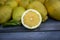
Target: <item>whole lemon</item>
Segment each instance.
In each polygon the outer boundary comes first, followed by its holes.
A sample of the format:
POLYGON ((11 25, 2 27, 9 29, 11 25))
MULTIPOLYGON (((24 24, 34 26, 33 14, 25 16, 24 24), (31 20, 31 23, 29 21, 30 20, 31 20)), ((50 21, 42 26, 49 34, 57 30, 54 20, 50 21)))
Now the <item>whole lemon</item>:
POLYGON ((7 0, 6 5, 12 8, 16 8, 18 5, 17 1, 15 0, 7 0))
POLYGON ((29 4, 27 9, 34 9, 41 13, 43 21, 44 22, 48 19, 47 12, 46 8, 45 7, 42 3, 38 1, 35 1, 29 4))
POLYGON ((48 11, 49 16, 53 18, 53 19, 60 20, 60 0, 46 0, 45 5, 48 11))
POLYGON ((45 0, 30 0, 30 2, 37 1, 38 1, 44 4, 45 0))
POLYGON ((4 6, 0 8, 0 24, 3 23, 7 22, 11 17, 12 8, 11 10, 11 8, 7 6, 4 6))
POLYGON ((22 7, 18 7, 14 9, 13 12, 12 19, 18 21, 22 20, 21 19, 21 17, 25 10, 26 9, 22 7))
POLYGON ((25 8, 27 8, 27 6, 28 6, 30 1, 28 0, 20 0, 19 5, 25 8))

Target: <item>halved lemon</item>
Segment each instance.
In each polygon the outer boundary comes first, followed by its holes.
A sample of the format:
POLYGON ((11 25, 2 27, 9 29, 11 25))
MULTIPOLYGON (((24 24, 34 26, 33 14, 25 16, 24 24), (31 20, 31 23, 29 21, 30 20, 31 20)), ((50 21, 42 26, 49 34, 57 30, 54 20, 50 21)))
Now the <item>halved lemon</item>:
POLYGON ((39 26, 42 22, 42 18, 40 13, 37 11, 33 9, 28 9, 28 10, 24 12, 21 18, 21 21, 24 26, 25 27, 29 29, 34 29, 38 27, 39 27, 39 26))

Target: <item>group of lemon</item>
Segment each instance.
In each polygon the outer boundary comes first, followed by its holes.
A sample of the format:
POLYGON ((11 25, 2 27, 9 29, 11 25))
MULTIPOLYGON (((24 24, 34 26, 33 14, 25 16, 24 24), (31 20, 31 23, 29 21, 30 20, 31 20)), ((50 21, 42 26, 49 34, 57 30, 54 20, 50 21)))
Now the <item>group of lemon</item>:
MULTIPOLYGON (((45 22, 48 18, 47 14, 49 14, 49 16, 51 16, 53 18, 57 20, 60 20, 60 1, 59 0, 15 0, 15 1, 14 0, 12 1, 12 0, 8 0, 6 4, 7 6, 5 6, 0 8, 1 11, 0 11, 0 13, 2 13, 2 14, 0 15, 0 23, 3 23, 6 22, 7 20, 9 20, 10 16, 12 15, 12 19, 17 21, 21 21, 22 24, 24 25, 24 27, 28 28, 28 29, 34 29, 40 26, 42 22, 45 22), (8 8, 7 6, 10 6, 10 8, 13 8, 14 10, 13 10, 13 14, 9 14, 9 13, 11 13, 11 9, 8 8), (10 15, 6 17, 7 16, 1 17, 2 16, 5 14, 5 15, 10 15), (7 9, 3 15, 3 12, 2 12, 4 10, 7 9), (8 11, 8 9, 10 10, 8 11), (4 19, 2 20, 2 18, 4 19), (18 5, 18 8, 17 5, 18 5), (2 10, 2 9, 4 9, 2 10), (7 14, 8 13, 8 14, 7 14)), ((5 1, 4 1, 5 2, 5 1)), ((2 4, 3 4, 3 3, 2 4)))

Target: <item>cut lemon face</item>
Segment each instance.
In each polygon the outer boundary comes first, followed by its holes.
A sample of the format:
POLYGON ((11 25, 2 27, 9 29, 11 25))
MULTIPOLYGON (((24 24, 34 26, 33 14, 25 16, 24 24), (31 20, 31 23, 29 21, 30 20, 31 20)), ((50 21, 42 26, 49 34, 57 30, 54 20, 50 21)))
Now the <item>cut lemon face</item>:
POLYGON ((37 11, 33 9, 28 9, 30 10, 25 11, 22 16, 21 19, 21 21, 24 26, 25 27, 29 29, 35 29, 36 28, 41 24, 42 20, 41 14, 37 11))

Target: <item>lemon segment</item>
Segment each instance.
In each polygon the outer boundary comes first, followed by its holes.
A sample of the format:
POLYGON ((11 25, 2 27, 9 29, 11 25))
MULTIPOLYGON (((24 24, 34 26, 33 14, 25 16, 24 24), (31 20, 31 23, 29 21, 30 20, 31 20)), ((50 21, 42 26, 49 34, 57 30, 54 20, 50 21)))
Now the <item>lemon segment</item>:
POLYGON ((22 16, 21 19, 21 21, 24 26, 25 27, 29 29, 34 29, 38 27, 39 27, 40 23, 41 25, 42 19, 41 14, 37 11, 33 9, 28 9, 30 10, 25 11, 22 16))

